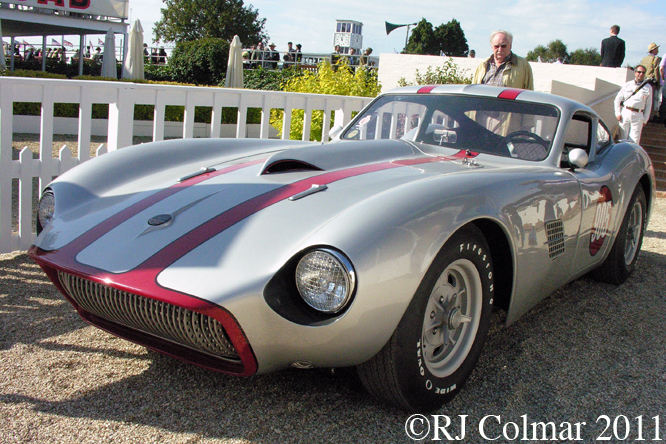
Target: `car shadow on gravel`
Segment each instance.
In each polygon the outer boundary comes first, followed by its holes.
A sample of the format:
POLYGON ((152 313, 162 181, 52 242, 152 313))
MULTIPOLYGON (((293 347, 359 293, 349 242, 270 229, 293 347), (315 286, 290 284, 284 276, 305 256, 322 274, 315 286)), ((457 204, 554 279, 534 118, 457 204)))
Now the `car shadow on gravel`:
POLYGON ((71 307, 58 292, 51 282, 37 265, 25 254, 14 253, 6 255, 0 261, 0 350, 7 350, 17 343, 38 343, 42 340, 57 335, 64 334, 83 327, 78 321, 78 317, 71 307))
POLYGON ((646 238, 651 238, 663 240, 666 239, 666 232, 660 232, 656 231, 648 230, 644 233, 646 238))

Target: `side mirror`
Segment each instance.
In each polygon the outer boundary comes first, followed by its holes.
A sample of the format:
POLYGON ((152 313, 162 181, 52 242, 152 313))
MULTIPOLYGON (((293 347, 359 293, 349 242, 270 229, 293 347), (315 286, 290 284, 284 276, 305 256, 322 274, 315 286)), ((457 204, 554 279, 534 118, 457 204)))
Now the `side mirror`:
POLYGON ((340 134, 343 128, 343 126, 341 125, 335 125, 329 132, 329 136, 332 140, 333 139, 337 138, 340 134))
POLYGON ((584 168, 588 163, 589 159, 588 154, 584 150, 579 148, 575 148, 569 152, 568 157, 569 163, 573 166, 580 168, 584 168))

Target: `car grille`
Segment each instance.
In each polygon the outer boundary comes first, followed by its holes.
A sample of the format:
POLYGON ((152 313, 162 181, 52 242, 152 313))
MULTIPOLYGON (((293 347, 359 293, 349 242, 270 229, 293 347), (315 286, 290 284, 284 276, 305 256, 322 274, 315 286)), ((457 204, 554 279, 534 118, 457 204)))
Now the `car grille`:
POLYGON ((561 255, 565 252, 564 233, 564 228, 562 220, 558 219, 559 220, 550 221, 546 223, 546 229, 548 240, 549 258, 554 259, 561 255))
POLYGON ((229 360, 239 361, 239 356, 226 334, 222 325, 212 317, 174 305, 144 297, 58 271, 58 278, 70 297, 84 310, 94 315, 125 327, 139 331, 208 355, 229 360))

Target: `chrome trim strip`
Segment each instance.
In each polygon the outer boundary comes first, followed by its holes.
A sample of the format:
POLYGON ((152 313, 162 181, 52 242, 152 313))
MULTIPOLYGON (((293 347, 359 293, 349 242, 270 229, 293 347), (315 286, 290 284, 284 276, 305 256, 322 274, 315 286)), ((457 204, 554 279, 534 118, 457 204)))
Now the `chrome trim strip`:
POLYGON ((208 167, 206 168, 202 168, 198 171, 187 175, 182 177, 178 180, 179 183, 204 174, 210 173, 215 171, 217 170, 213 167, 208 167))
POLYGON ((323 191, 324 191, 329 187, 325 184, 313 184, 310 189, 307 190, 299 193, 290 197, 289 198, 290 201, 295 201, 313 194, 323 191))

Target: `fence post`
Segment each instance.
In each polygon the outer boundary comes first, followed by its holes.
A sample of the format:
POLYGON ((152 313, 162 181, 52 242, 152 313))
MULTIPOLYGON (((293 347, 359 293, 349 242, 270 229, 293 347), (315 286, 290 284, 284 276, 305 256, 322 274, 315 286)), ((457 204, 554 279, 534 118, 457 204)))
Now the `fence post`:
POLYGON ((165 115, 165 111, 167 100, 168 92, 163 90, 158 90, 156 94, 156 98, 154 108, 153 131, 153 141, 160 141, 164 140, 165 115))
POLYGON ((195 104, 193 96, 196 94, 189 92, 186 95, 186 100, 184 112, 183 133, 183 139, 189 139, 193 138, 195 117, 195 104))
POLYGON ((39 174, 39 160, 33 159, 33 152, 27 147, 20 152, 19 159, 19 178, 18 201, 19 205, 18 224, 18 242, 13 245, 13 249, 27 249, 33 241, 35 236, 33 229, 33 177, 39 174))
POLYGON ((247 101, 244 95, 241 95, 240 102, 238 107, 237 128, 236 134, 236 138, 242 138, 242 139, 246 138, 247 130, 247 112, 248 108, 247 101))
POLYGON ((82 87, 80 91, 79 119, 78 132, 78 158, 80 163, 84 162, 90 159, 90 142, 92 118, 92 97, 95 91, 89 88, 82 87))
POLYGON ((285 102, 283 115, 282 136, 282 140, 289 140, 290 138, 291 125, 292 111, 292 100, 291 96, 287 96, 285 102))
POLYGON ((108 150, 111 151, 131 145, 133 138, 133 128, 134 102, 132 96, 132 89, 129 87, 119 87, 117 91, 117 97, 115 103, 109 103, 109 109, 108 132, 108 150))
POLYGON ((306 101, 304 109, 303 118, 303 126, 302 141, 310 141, 310 128, 312 121, 312 109, 309 98, 306 98, 306 101))
POLYGON ((211 129, 210 138, 219 138, 221 134, 221 119, 223 104, 223 98, 222 94, 215 94, 213 100, 213 104, 211 116, 211 129))
POLYGON ((0 179, 0 252, 6 252, 11 251, 12 235, 12 173, 12 155, 13 149, 12 145, 13 135, 13 92, 14 88, 12 84, 4 84, 0 89, 0 170, 1 174, 0 179))
POLYGON ((53 155, 53 136, 54 114, 54 85, 45 85, 42 89, 42 101, 40 125, 40 161, 39 188, 40 192, 52 181, 53 177, 59 173, 55 171, 54 165, 55 163, 53 155))

